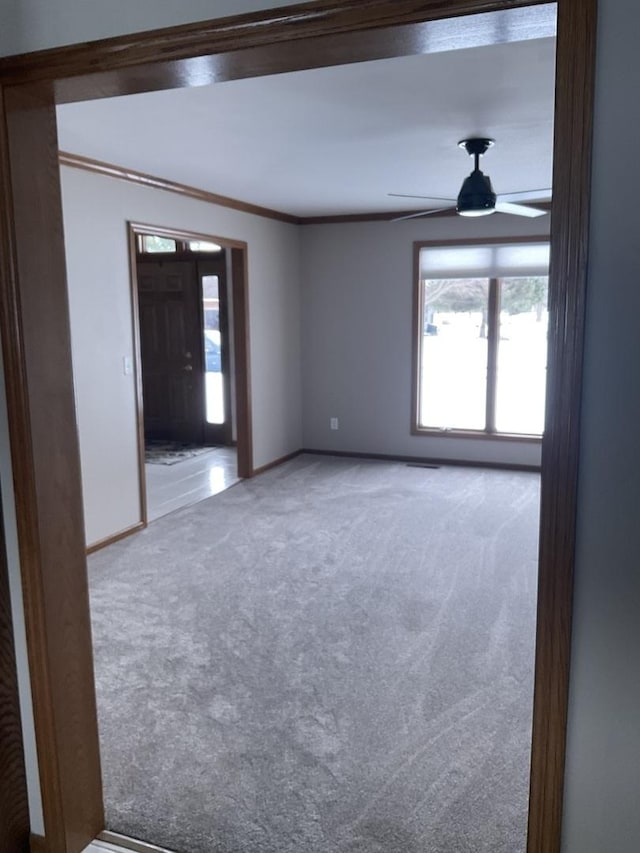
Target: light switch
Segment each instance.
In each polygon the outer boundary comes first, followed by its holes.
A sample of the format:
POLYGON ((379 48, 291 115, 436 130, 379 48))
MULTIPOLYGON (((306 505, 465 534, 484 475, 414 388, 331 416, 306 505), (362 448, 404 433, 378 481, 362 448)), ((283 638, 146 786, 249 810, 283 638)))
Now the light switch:
POLYGON ((133 375, 133 360, 131 356, 123 356, 123 369, 124 375, 133 375))

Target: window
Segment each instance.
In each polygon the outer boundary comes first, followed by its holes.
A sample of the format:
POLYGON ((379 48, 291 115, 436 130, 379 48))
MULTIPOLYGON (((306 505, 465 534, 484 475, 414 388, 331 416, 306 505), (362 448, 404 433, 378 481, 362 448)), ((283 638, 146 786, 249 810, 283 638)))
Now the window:
POLYGON ((205 367, 206 372, 205 377, 206 421, 211 424, 224 424, 225 420, 224 395, 224 381, 222 371, 222 341, 220 327, 220 310, 219 277, 215 275, 202 275, 201 280, 201 285, 203 304, 204 336, 203 336, 205 367))
POLYGON ((218 244, 211 242, 198 240, 196 241, 188 241, 188 248, 190 252, 218 252, 222 251, 222 247, 218 244))
POLYGON ((414 432, 432 434, 437 431, 530 436, 540 436, 543 432, 546 381, 548 270, 549 243, 524 242, 458 246, 418 247, 419 279, 416 320, 417 354, 414 423, 414 432))
POLYGON ((157 234, 138 234, 137 239, 137 249, 140 254, 169 253, 218 253, 223 251, 223 247, 215 242, 203 240, 182 240, 174 238, 162 236, 157 234))
POLYGON ((150 235, 140 235, 140 250, 144 253, 175 253, 177 250, 176 240, 174 239, 148 234, 150 235))

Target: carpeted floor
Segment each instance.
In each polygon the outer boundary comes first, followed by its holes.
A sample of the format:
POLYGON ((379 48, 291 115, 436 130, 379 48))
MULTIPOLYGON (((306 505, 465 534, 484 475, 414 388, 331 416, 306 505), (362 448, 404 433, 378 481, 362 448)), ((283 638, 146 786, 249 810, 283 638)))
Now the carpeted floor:
POLYGON ((454 468, 424 469, 395 464, 304 456, 210 499, 155 522, 148 530, 90 557, 90 578, 99 717, 108 829, 187 853, 524 853, 525 843, 532 692, 539 478, 535 474, 454 468))

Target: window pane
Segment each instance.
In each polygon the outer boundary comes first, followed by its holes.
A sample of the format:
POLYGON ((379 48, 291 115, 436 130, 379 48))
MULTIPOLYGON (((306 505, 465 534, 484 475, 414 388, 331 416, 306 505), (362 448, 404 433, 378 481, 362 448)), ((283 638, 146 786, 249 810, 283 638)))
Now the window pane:
POLYGON ((189 241, 189 247, 190 251, 197 252, 218 252, 222 250, 222 247, 216 243, 203 241, 189 241))
POLYGON ((501 293, 500 339, 498 345, 496 400, 496 429, 500 432, 522 434, 541 435, 544 428, 548 315, 547 307, 548 295, 548 277, 526 277, 501 280, 501 293))
POLYGON ((176 242, 174 239, 166 238, 155 235, 142 235, 142 251, 146 253, 155 253, 176 252, 176 242))
POLYGON ((484 430, 486 422, 488 279, 460 279, 456 280, 428 280, 423 282, 423 300, 424 308, 421 353, 419 397, 419 426, 447 429, 463 429, 484 430))
POLYGON ((219 281, 218 276, 212 275, 202 276, 204 331, 205 377, 206 411, 206 419, 208 423, 221 424, 225 422, 224 405, 224 390, 221 357, 221 336, 219 320, 219 281))

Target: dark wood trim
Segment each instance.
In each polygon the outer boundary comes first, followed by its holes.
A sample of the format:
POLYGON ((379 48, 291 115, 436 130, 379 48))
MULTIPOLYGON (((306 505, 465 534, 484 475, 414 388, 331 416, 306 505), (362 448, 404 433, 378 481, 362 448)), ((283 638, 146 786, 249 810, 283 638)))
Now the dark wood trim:
POLYGON ((576 546, 576 522, 585 305, 588 254, 597 0, 558 0, 558 15, 552 226, 549 290, 549 345, 546 422, 542 450, 542 479, 537 627, 528 842, 527 853, 554 853, 560 849, 564 784, 564 771, 570 664, 573 593, 573 574, 576 546))
POLYGON ((246 245, 242 247, 231 247, 231 280, 234 340, 236 417, 236 442, 238 461, 238 477, 243 478, 253 477, 253 434, 250 333, 248 270, 248 249, 246 245))
POLYGON ((35 834, 31 834, 30 839, 30 853, 49 853, 49 851, 45 837, 35 834))
MULTIPOLYGON (((119 165, 86 157, 68 152, 59 151, 59 161, 61 166, 78 169, 147 187, 159 189, 220 206, 238 210, 250 214, 291 224, 302 225, 358 223, 382 221, 387 222, 399 217, 410 215, 423 208, 417 208, 399 211, 389 211, 302 217, 214 193, 206 190, 175 182, 165 178, 141 172, 119 165)), ((439 214, 437 218, 458 216, 454 209, 439 214)), ((542 209, 551 210, 551 202, 540 202, 535 205, 542 209)), ((518 241, 509 237, 509 241, 518 241)), ((442 245, 448 244, 444 240, 442 245)), ((471 244, 475 241, 466 241, 471 244)))
POLYGON ((137 450, 140 526, 144 529, 148 524, 147 495, 145 460, 145 446, 143 404, 143 393, 139 306, 137 280, 137 237, 138 233, 132 225, 128 222, 127 235, 129 246, 130 298, 132 321, 133 365, 135 388, 137 450))
MULTIPOLYGON (((3 97, 4 121, 0 131, 0 249, 3 284, 0 306, 21 554, 46 831, 51 853, 78 853, 102 827, 92 680, 77 447, 69 352, 54 103, 97 98, 423 52, 430 20, 537 5, 535 0, 319 0, 313 3, 71 47, 0 61, 0 83, 8 89, 3 97), (43 84, 39 91, 27 85, 37 80, 43 84)), ((559 0, 554 179, 552 211, 551 328, 548 404, 543 453, 539 590, 528 853, 559 853, 560 842, 575 535, 581 370, 588 235, 596 0, 559 0)))
POLYGON ((313 2, 123 36, 0 59, 0 80, 9 86, 53 79, 58 103, 166 88, 200 85, 247 76, 257 76, 364 60, 424 53, 430 40, 429 22, 488 12, 503 11, 544 4, 547 0, 317 0, 313 2))
POLYGON ((253 470, 253 477, 262 474, 287 462, 299 456, 304 451, 300 449, 297 450, 278 458, 273 461, 253 470))
MULTIPOLYGON (((30 822, 18 685, 17 667, 15 653, 12 613, 3 519, 0 515, 0 754, 0 849, 5 853, 29 853, 30 822)), ((0 514, 3 505, 0 500, 0 514)))
POLYGON ((78 169, 129 182, 137 185, 171 192, 176 194, 223 207, 234 209, 245 213, 292 224, 300 224, 301 220, 297 217, 261 206, 217 194, 201 189, 137 171, 132 169, 66 152, 59 151, 59 161, 61 166, 78 169))
POLYGON ((424 309, 424 293, 421 282, 420 269, 420 244, 413 242, 413 279, 412 318, 411 379, 412 383, 411 392, 410 430, 412 434, 416 434, 419 428, 419 419, 420 397, 419 389, 422 377, 421 350, 422 346, 424 309))
MULTIPOLYGON (((151 234, 163 237, 167 237, 181 241, 197 240, 210 242, 214 242, 220 245, 224 248, 246 248, 247 244, 245 241, 232 238, 213 235, 207 235, 199 232, 152 224, 135 222, 131 221, 128 225, 135 235, 144 234, 151 234)), ((151 258, 156 257, 162 253, 152 253, 147 256, 151 258)), ((190 253, 189 258, 195 258, 197 253, 190 253)), ((172 252, 171 257, 176 257, 172 252)), ((134 256, 136 248, 134 244, 134 256)))
POLYGON ((86 565, 81 480, 73 382, 54 100, 52 84, 4 90, 0 146, 2 150, 0 185, 3 189, 1 225, 3 287, 0 292, 0 309, 19 542, 36 739, 46 836, 51 853, 75 853, 85 847, 104 826, 86 565), (33 234, 46 235, 34 242, 33 234))
MULTIPOLYGON (((414 246, 417 251, 417 257, 419 261, 419 250, 423 248, 435 248, 456 246, 495 245, 522 244, 550 244, 550 233, 545 234, 521 236, 509 236, 501 237, 493 236, 485 238, 456 238, 444 240, 433 240, 415 241, 414 246)), ((417 276, 419 277, 419 265, 416 271, 417 276)))
MULTIPOLYGON (((312 225, 348 224, 372 222, 388 222, 400 217, 409 216, 419 212, 425 208, 416 207, 411 209, 365 213, 314 216, 300 217, 300 224, 305 226, 312 225)), ((438 214, 437 218, 450 218, 458 215, 454 209, 442 211, 438 214)))
MULTIPOLYGON (((411 209, 379 212, 299 217, 298 224, 303 225, 315 225, 361 223, 383 221, 387 222, 403 216, 409 216, 425 209, 424 207, 416 207, 411 209)), ((455 209, 440 211, 433 219, 457 217, 458 215, 455 209)), ((544 201, 531 203, 533 206, 550 212, 552 203, 544 201)), ((440 244, 445 245, 444 241, 440 244)))
MULTIPOLYGON (((247 260, 248 248, 246 242, 182 229, 129 222, 130 286, 134 328, 134 368, 137 392, 136 397, 138 449, 138 461, 141 495, 144 505, 143 526, 147 525, 144 419, 142 384, 142 360, 140 342, 138 288, 137 283, 137 237, 141 234, 152 234, 185 241, 196 240, 214 242, 231 251, 232 299, 233 305, 236 406, 237 458, 238 476, 242 478, 252 477, 253 457, 251 410, 250 355, 247 260)), ((197 261, 197 254, 192 254, 192 259, 197 261)))
MULTIPOLYGON (((498 352, 500 328, 500 290, 497 278, 489 278, 487 329, 487 379, 486 396, 485 427, 486 433, 492 437, 501 435, 496 432, 495 406, 496 402, 498 352)), ((539 442, 541 437, 537 437, 539 442)))
POLYGON ((541 466, 512 463, 491 462, 463 459, 388 454, 368 453, 353 451, 343 451, 323 450, 306 448, 295 455, 304 454, 327 456, 332 456, 342 458, 354 458, 367 460, 396 462, 430 466, 454 466, 530 472, 540 474, 541 466))
POLYGON ((116 533, 87 546, 86 553, 90 555, 108 546, 127 538, 135 533, 139 532, 147 527, 148 523, 146 519, 130 526, 116 533))

